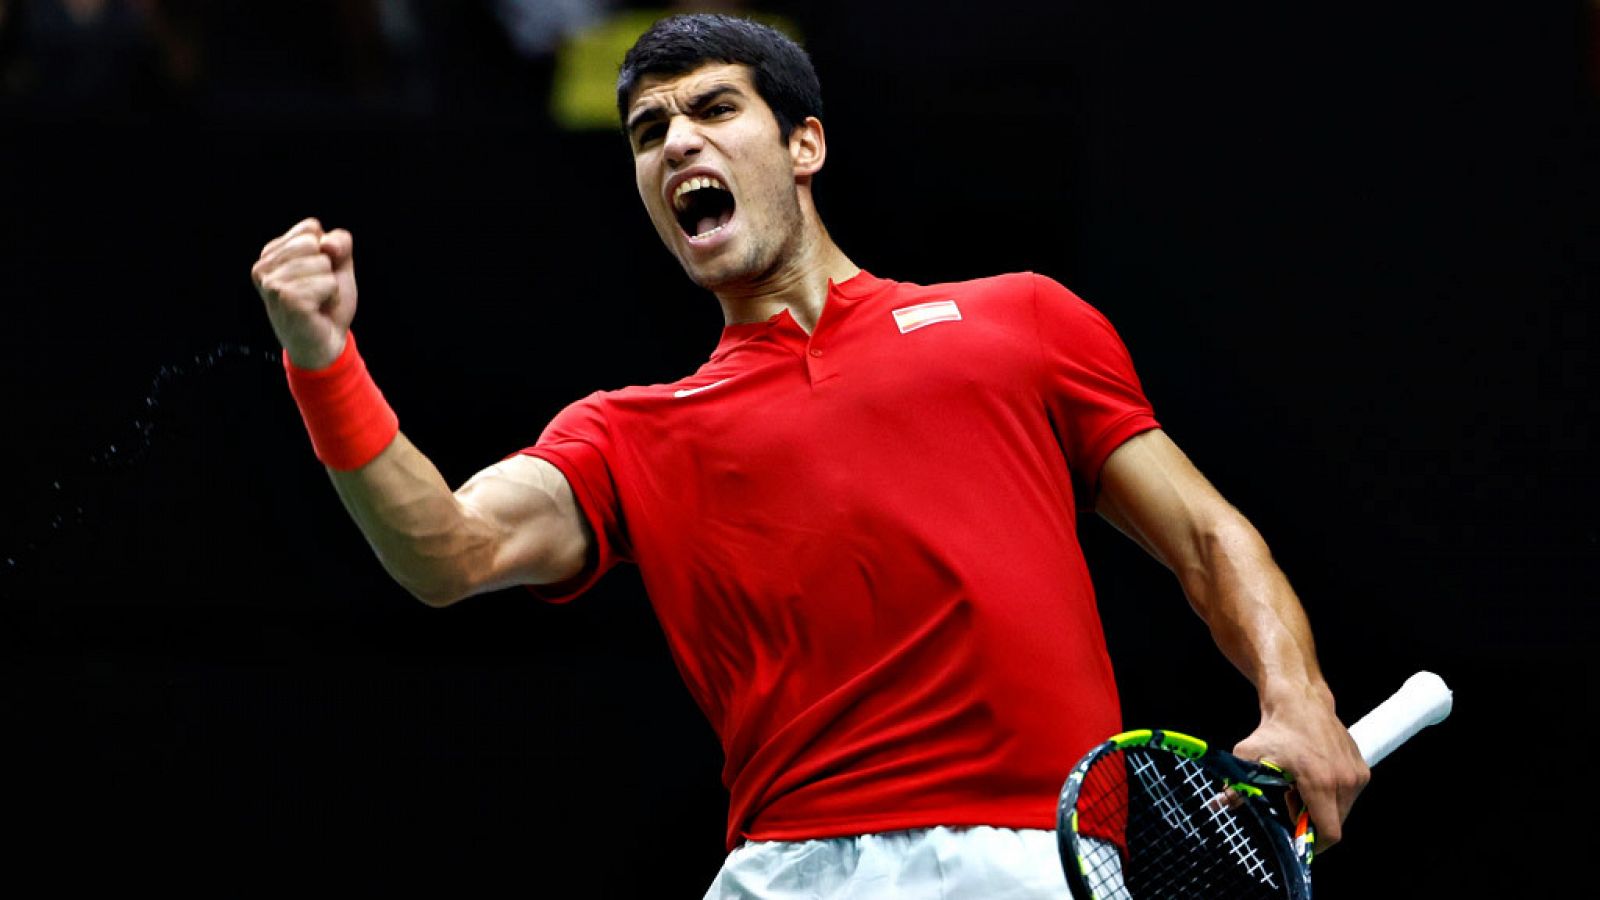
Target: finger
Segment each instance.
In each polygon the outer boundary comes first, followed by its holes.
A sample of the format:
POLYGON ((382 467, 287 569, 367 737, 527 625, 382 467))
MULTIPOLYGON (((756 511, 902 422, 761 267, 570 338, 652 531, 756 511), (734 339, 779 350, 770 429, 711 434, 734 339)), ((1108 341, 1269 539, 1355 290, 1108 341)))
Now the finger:
POLYGON ((262 260, 270 266, 277 261, 318 254, 320 237, 307 233, 302 233, 288 239, 262 260))
POLYGON ((303 220, 280 235, 266 242, 259 253, 258 258, 264 258, 280 247, 289 240, 301 234, 310 232, 313 220, 303 220))
POLYGON ((1316 831, 1316 847, 1320 852, 1338 843, 1342 836, 1342 816, 1337 797, 1333 792, 1325 790, 1309 790, 1302 786, 1302 795, 1309 818, 1316 831))
POLYGON ((258 283, 271 273, 290 260, 304 257, 319 256, 319 238, 311 235, 302 233, 286 240, 269 254, 260 258, 252 269, 258 283))
POLYGON ((304 297, 314 289, 309 281, 324 280, 332 284, 332 270, 330 261, 320 254, 291 261, 269 275, 261 282, 261 291, 270 298, 304 297))
POLYGON ((262 291, 269 309, 286 309, 302 313, 309 313, 317 310, 337 292, 337 279, 333 274, 308 275, 281 283, 273 283, 262 291))
POLYGON ((349 261, 353 253, 353 237, 349 231, 341 228, 327 233, 320 240, 319 248, 322 254, 331 259, 336 267, 341 267, 349 261))
MULTIPOLYGON (((1340 780, 1336 794, 1338 815, 1341 826, 1335 833, 1332 840, 1325 846, 1331 846, 1342 837, 1342 823, 1349 815, 1358 796, 1370 779, 1370 770, 1363 765, 1349 780, 1340 780)), ((1317 845, 1320 849, 1324 845, 1319 833, 1317 845)))
POLYGON ((282 245, 271 255, 260 260, 251 267, 252 278, 258 287, 262 286, 291 262, 302 259, 326 259, 318 253, 315 239, 306 235, 302 235, 282 245))
POLYGON ((1208 812, 1215 813, 1239 808, 1245 801, 1245 794, 1233 788, 1228 788, 1216 794, 1206 803, 1205 807, 1208 812))
POLYGON ((315 254, 286 261, 273 272, 273 281, 286 284, 307 277, 330 274, 334 271, 331 261, 323 254, 315 254))
POLYGON ((320 221, 313 217, 309 217, 297 223, 282 235, 268 242, 263 248, 260 254, 260 258, 264 258, 270 253, 288 241, 302 234, 310 234, 318 238, 322 237, 323 231, 320 221))

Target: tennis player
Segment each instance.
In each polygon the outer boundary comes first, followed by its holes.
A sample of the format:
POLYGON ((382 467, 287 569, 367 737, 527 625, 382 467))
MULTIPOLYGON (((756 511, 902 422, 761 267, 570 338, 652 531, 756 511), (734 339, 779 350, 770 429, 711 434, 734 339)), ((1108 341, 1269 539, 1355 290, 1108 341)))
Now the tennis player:
POLYGON ((1079 755, 1120 728, 1118 695, 1076 529, 1077 512, 1093 508, 1172 570, 1223 652, 1259 692, 1260 726, 1235 748, 1245 758, 1269 758, 1294 774, 1325 846, 1333 842, 1368 773, 1338 717, 1301 605, 1255 529, 1209 483, 1158 425, 1123 344, 1106 318, 1052 278, 1028 272, 926 286, 864 271, 828 235, 811 194, 827 155, 818 79, 804 50, 776 31, 740 18, 695 14, 660 20, 624 57, 617 97, 641 199, 664 245, 721 306, 727 324, 710 359, 680 382, 593 393, 561 411, 532 446, 508 454, 453 490, 406 435, 364 366, 350 329, 357 302, 352 235, 308 218, 265 246, 251 273, 284 351, 289 386, 341 499, 394 579, 434 607, 516 584, 557 603, 578 596, 617 563, 636 563, 683 679, 720 738, 730 799, 725 864, 706 897, 1058 898, 1066 895, 1053 833, 1057 790, 1079 755))

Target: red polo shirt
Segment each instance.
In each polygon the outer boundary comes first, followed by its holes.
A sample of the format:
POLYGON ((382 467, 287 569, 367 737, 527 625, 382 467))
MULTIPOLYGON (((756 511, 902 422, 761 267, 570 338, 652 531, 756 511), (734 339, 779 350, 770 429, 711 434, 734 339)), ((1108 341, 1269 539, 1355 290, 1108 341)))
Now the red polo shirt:
POLYGON ((830 288, 824 311, 810 336, 784 311, 766 322, 729 326, 707 364, 678 383, 595 393, 562 411, 527 452, 563 471, 597 536, 597 558, 577 580, 537 591, 551 600, 569 600, 618 562, 636 562, 681 674, 721 739, 731 803, 726 840, 807 839, 941 825, 1054 828, 1058 788, 1082 752, 1120 729, 1119 705, 1090 581, 1076 536, 1076 511, 1092 505, 1097 475, 1109 452, 1134 434, 1158 427, 1122 343, 1107 320, 1060 284, 1031 272, 927 287, 861 274, 830 288))

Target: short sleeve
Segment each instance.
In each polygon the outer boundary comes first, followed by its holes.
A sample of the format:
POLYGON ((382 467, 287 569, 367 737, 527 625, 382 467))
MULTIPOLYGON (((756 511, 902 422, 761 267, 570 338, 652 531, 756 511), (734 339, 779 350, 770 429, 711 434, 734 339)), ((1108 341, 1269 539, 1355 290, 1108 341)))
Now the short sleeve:
POLYGON ((1055 280, 1034 273, 1034 305, 1041 352, 1044 397, 1056 436, 1067 458, 1080 508, 1092 508, 1098 493, 1099 477, 1104 462, 1119 445, 1137 434, 1160 427, 1137 376, 1129 352, 1110 322, 1097 310, 1055 280))
POLYGON ((595 545, 583 569, 577 576, 557 584, 529 586, 531 593, 551 602, 566 602, 588 590, 611 568, 630 559, 626 531, 613 470, 612 433, 605 415, 603 394, 595 393, 568 406, 549 423, 535 444, 518 452, 541 459, 560 469, 570 485, 580 509, 590 525, 595 538, 595 545))

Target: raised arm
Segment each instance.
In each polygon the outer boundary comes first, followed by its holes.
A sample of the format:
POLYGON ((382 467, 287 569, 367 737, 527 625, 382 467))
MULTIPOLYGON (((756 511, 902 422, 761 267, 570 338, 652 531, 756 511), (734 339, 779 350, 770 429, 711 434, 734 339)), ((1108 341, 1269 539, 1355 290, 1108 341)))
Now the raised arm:
POLYGON ((432 462, 404 436, 361 368, 349 330, 356 306, 352 237, 342 229, 325 232, 317 220, 307 218, 264 247, 251 273, 294 376, 316 384, 319 373, 331 373, 325 385, 297 391, 297 400, 339 496, 390 574, 424 603, 443 607, 470 595, 516 584, 549 584, 576 576, 584 564, 594 539, 563 474, 548 462, 530 457, 514 457, 488 467, 453 492, 432 462))
POLYGON ((518 584, 549 584, 567 580, 581 572, 592 536, 565 477, 552 464, 530 456, 515 456, 482 470, 453 493, 433 464, 401 433, 373 462, 354 471, 328 470, 334 485, 345 506, 392 577, 426 605, 447 606, 468 596, 518 584))
POLYGON ((1152 430, 1127 441, 1110 456, 1102 469, 1096 511, 1174 572, 1193 608, 1203 618, 1224 655, 1255 685, 1261 708, 1261 724, 1233 751, 1245 759, 1270 759, 1294 775, 1298 790, 1318 831, 1318 846, 1328 847, 1340 840, 1343 821, 1370 774, 1335 711, 1333 695, 1320 670, 1308 621, 1300 602, 1256 529, 1213 487, 1162 430, 1152 430))

